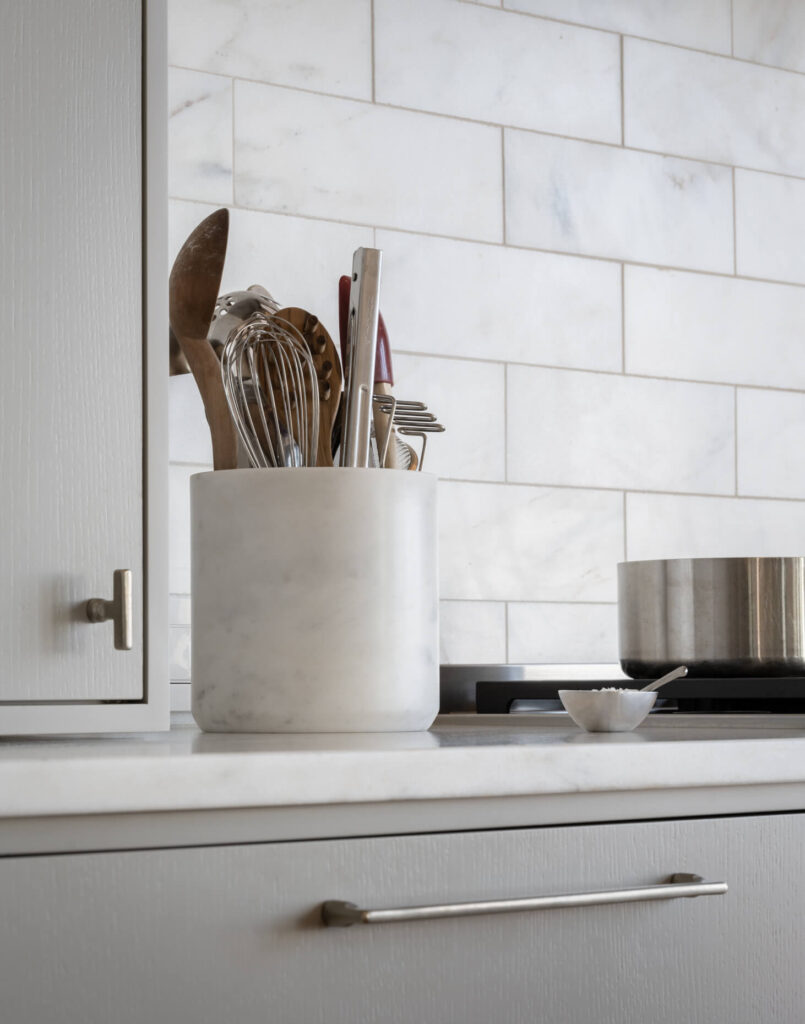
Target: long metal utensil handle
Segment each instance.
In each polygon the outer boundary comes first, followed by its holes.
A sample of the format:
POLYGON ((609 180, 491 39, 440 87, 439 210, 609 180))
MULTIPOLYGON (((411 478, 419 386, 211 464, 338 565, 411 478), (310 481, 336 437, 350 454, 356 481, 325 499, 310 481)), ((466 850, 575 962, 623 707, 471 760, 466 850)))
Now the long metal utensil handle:
POLYGON ((345 405, 344 432, 341 449, 341 467, 368 467, 370 463, 370 444, 377 336, 382 252, 376 249, 360 248, 354 252, 352 282, 350 293, 347 348, 345 363, 345 405))
POLYGON ((653 886, 526 898, 382 909, 362 909, 351 903, 338 900, 329 900, 322 905, 321 918, 324 925, 330 927, 345 927, 355 924, 378 924, 417 920, 462 917, 496 913, 503 913, 675 899, 724 894, 729 890, 726 882, 706 882, 698 874, 676 873, 665 883, 653 886))

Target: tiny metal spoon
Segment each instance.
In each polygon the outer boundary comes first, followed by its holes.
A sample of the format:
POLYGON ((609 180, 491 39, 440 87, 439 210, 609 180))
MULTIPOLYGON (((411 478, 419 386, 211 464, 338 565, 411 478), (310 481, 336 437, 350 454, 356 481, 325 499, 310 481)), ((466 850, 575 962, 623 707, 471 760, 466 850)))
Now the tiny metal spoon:
POLYGON ((688 671, 687 666, 679 666, 655 681, 642 688, 639 692, 651 692, 659 689, 666 684, 677 679, 687 675, 688 671))

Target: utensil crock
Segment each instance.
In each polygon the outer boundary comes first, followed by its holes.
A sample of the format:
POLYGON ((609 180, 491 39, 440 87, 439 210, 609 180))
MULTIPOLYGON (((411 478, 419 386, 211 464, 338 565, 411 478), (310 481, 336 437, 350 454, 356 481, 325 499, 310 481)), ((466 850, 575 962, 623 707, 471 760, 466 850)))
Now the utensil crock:
POLYGON ((214 732, 325 732, 414 731, 427 729, 437 714, 439 697, 436 478, 426 473, 367 469, 282 468, 200 473, 191 478, 192 616, 192 711, 200 728, 214 732))

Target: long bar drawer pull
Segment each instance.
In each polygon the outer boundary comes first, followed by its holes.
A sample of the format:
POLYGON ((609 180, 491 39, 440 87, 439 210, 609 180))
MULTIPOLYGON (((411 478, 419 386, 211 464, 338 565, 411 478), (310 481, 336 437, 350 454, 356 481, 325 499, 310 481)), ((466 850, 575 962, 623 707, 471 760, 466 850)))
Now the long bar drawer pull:
POLYGON ((329 900, 323 903, 321 913, 322 923, 329 927, 346 927, 356 924, 380 924, 405 921, 461 917, 486 914, 579 907, 687 898, 725 894, 728 890, 727 882, 705 882, 699 874, 675 873, 665 883, 646 887, 512 899, 381 909, 361 909, 352 903, 339 900, 329 900))

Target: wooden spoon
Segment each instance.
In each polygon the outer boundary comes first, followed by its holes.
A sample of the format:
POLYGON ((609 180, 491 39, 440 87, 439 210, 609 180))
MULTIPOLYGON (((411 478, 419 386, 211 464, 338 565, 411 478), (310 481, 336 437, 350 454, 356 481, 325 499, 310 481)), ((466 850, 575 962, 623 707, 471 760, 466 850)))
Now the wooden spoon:
POLYGON ((219 291, 227 244, 229 215, 226 208, 216 211, 200 223, 189 236, 176 258, 171 272, 169 286, 170 324, 199 388, 212 438, 214 470, 237 468, 238 457, 236 431, 229 412, 222 380, 220 363, 207 336, 219 291))

